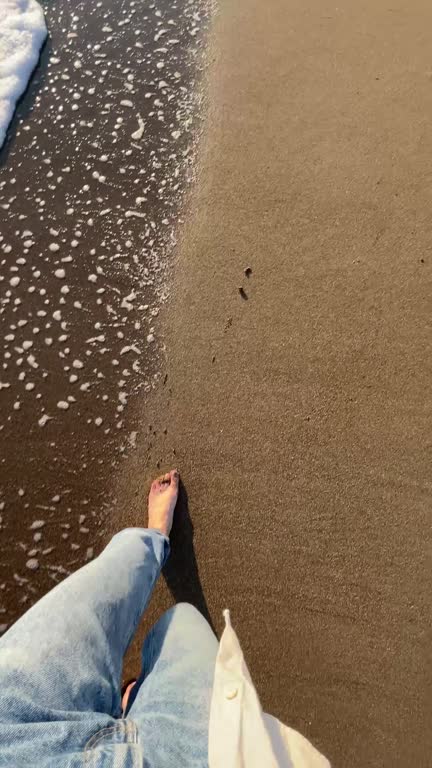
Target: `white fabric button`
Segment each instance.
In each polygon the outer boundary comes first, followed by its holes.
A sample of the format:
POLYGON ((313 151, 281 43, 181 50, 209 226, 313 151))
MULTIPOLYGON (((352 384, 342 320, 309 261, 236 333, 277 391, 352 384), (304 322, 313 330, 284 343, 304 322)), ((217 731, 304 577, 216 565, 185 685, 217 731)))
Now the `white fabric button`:
POLYGON ((225 689, 225 693, 226 699, 230 700, 235 699, 238 693, 238 688, 234 687, 228 687, 225 689))

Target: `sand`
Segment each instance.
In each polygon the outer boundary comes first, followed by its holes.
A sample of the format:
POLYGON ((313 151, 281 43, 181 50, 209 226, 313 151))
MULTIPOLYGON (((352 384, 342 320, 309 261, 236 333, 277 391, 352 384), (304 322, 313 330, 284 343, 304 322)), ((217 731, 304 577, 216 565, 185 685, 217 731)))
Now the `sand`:
MULTIPOLYGON (((141 493, 158 460, 162 468, 177 463, 185 483, 194 531, 195 562, 190 563, 192 528, 174 540, 177 579, 167 578, 176 598, 197 597, 221 630, 221 610, 228 605, 265 708, 305 734, 340 768, 428 766, 430 762, 430 644, 431 332, 430 327, 432 186, 430 182, 432 101, 430 43, 432 7, 421 0, 391 4, 367 0, 355 4, 292 0, 222 0, 214 30, 207 132, 202 147, 200 181, 191 199, 191 214, 178 256, 174 300, 165 314, 168 378, 154 399, 149 441, 140 444, 137 464, 146 462, 146 476, 128 475, 123 523, 141 520, 141 493)), ((151 617, 172 600, 162 588, 155 597, 151 617)))
MULTIPOLYGON (((199 93, 194 89, 205 38, 206 16, 201 0, 177 4, 96 3, 71 9, 69 0, 56 0, 45 8, 49 35, 36 71, 11 123, 0 157, 0 430, 3 449, 0 456, 0 635, 49 588, 98 553, 116 500, 111 493, 111 476, 123 472, 141 426, 146 394, 159 374, 159 360, 164 354, 158 319, 160 306, 167 300, 172 246, 178 226, 179 205, 188 183, 199 114, 199 93), (46 524, 35 532, 31 524, 41 518, 46 524)), ((21 75, 32 65, 30 32, 6 68, 0 66, 0 95, 18 96, 17 85, 8 75, 21 62, 21 75)), ((27 24, 43 13, 35 3, 20 3, 27 24)), ((10 18, 8 29, 24 21, 10 18)))

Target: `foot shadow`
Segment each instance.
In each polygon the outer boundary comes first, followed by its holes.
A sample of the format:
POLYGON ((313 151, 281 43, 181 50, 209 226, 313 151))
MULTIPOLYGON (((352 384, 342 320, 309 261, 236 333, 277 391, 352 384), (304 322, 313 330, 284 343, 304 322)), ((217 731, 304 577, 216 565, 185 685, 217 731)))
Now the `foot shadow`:
POLYGON ((215 632, 201 584, 193 543, 193 535, 194 531, 192 521, 189 514, 187 493, 184 486, 180 480, 179 495, 175 513, 173 527, 170 535, 171 551, 170 556, 163 570, 163 574, 167 585, 176 602, 186 602, 190 603, 199 610, 215 632))

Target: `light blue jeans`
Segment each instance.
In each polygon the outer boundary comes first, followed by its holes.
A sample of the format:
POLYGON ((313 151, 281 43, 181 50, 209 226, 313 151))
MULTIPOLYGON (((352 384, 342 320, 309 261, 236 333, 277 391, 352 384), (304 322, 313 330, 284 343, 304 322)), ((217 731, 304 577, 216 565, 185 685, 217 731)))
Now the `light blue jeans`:
POLYGON ((37 767, 148 768, 205 768, 208 764, 208 731, 210 703, 218 642, 206 621, 190 604, 179 604, 164 614, 147 636, 142 650, 142 672, 125 716, 121 712, 120 682, 124 655, 146 606, 161 569, 169 553, 169 540, 157 531, 148 529, 126 529, 114 537, 101 555, 58 585, 26 613, 0 640, 0 766, 11 768, 37 767))

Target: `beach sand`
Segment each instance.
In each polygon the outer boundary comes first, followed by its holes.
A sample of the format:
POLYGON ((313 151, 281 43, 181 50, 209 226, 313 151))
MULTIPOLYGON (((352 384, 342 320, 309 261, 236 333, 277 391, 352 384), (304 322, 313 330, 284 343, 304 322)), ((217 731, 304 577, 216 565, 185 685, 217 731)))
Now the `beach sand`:
MULTIPOLYGON (((391 4, 366 0, 355 4, 292 0, 223 0, 215 23, 209 89, 209 112, 198 186, 191 198, 191 212, 178 255, 173 301, 164 312, 168 363, 167 378, 154 397, 150 440, 139 445, 135 468, 123 478, 124 523, 143 520, 142 493, 155 465, 179 467, 187 490, 196 558, 191 563, 192 528, 174 535, 174 562, 184 569, 184 580, 169 571, 167 581, 176 599, 196 598, 220 631, 222 608, 229 607, 264 707, 304 734, 339 768, 429 766, 432 743, 428 723, 430 680, 430 524, 431 330, 430 325, 432 188, 429 171, 432 154, 431 6, 420 0, 391 4)), ((149 615, 154 617, 173 600, 165 587, 158 590, 149 615)))
POLYGON ((49 36, 30 86, 16 113, 0 158, 0 431, 3 450, 0 457, 0 634, 56 582, 96 555, 106 540, 107 521, 116 515, 116 499, 112 489, 112 477, 123 472, 141 429, 147 393, 159 378, 164 352, 157 314, 169 295, 171 254, 178 232, 182 198, 192 178, 195 139, 200 127, 200 73, 207 21, 206 5, 202 1, 138 4, 131 0, 90 5, 58 0, 44 7, 49 36))

